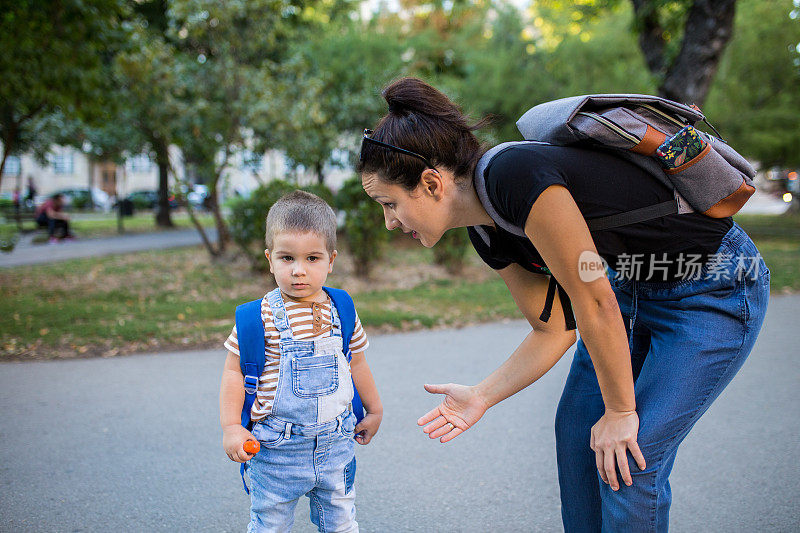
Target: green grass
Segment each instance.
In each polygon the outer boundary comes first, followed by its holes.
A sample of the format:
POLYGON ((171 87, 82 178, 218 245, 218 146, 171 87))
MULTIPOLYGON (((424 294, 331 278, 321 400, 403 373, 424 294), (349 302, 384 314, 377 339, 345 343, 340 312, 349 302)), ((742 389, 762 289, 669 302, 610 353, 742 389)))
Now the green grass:
POLYGON ((411 289, 375 291, 358 294, 357 298, 359 315, 365 327, 390 325, 396 327, 407 328, 443 326, 521 317, 503 282, 500 277, 477 283, 445 279, 428 282, 411 289))
MULTIPOLYGON (((200 246, 180 249, 76 260, 46 265, 0 270, 0 282, 4 296, 0 301, 0 359, 71 357, 83 355, 103 355, 193 347, 220 347, 233 325, 233 313, 236 305, 265 293, 273 285, 266 275, 252 272, 246 261, 213 262, 200 246)), ((475 283, 472 278, 459 282, 445 279, 423 280, 412 288, 369 290, 369 283, 338 273, 330 278, 330 285, 354 284, 359 313, 365 327, 379 327, 385 331, 468 323, 517 315, 513 302, 499 279, 475 283)), ((383 277, 401 278, 399 271, 419 273, 420 266, 430 262, 430 250, 415 248, 401 251, 392 246, 385 260, 396 270, 384 272, 383 277)), ((442 269, 428 267, 441 275, 442 269)))
POLYGON ((734 220, 745 229, 755 242, 766 239, 771 240, 786 240, 800 243, 800 213, 789 215, 735 215, 734 220))
MULTIPOLYGON (((92 238, 118 235, 118 220, 116 214, 110 213, 101 215, 92 215, 88 217, 73 217, 71 221, 72 230, 81 238, 92 238)), ((142 233, 165 230, 156 226, 154 212, 138 212, 133 216, 123 218, 124 233, 142 233)), ((178 212, 171 215, 176 228, 181 229, 194 228, 186 212, 178 212)), ((213 217, 209 214, 198 214, 198 218, 204 227, 213 226, 213 217)))
POLYGON ((800 213, 789 215, 738 215, 734 218, 747 232, 754 240, 771 273, 771 288, 773 292, 795 292, 800 291, 800 213))

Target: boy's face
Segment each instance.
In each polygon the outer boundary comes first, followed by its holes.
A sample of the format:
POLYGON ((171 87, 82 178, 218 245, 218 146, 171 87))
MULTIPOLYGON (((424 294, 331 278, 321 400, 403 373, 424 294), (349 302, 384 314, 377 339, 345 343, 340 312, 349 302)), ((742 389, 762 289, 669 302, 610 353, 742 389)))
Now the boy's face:
POLYGON ((328 274, 332 272, 333 263, 337 253, 335 249, 331 254, 327 251, 325 240, 322 236, 312 232, 289 232, 276 234, 273 239, 273 249, 264 251, 278 286, 284 294, 301 301, 321 301, 327 297, 323 293, 322 289, 328 274))

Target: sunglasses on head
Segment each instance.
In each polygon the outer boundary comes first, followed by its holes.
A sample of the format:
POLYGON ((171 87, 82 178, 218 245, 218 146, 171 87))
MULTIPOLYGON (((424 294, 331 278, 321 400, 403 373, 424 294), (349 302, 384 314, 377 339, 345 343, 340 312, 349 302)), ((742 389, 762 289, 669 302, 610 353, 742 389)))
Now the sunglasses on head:
POLYGON ((364 129, 360 156, 360 160, 363 161, 363 151, 365 143, 370 143, 390 150, 417 158, 423 161, 428 168, 435 170, 437 169, 431 164, 427 158, 417 153, 386 143, 373 139, 369 136, 373 134, 373 130, 368 129, 364 129))

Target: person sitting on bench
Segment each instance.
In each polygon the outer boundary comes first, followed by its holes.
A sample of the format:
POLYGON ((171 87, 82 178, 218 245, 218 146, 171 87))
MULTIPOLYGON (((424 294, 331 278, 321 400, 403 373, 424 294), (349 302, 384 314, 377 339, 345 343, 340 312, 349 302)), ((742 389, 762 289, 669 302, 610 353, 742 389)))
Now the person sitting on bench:
POLYGON ((39 227, 44 227, 48 229, 49 239, 49 243, 55 243, 61 240, 74 238, 69 229, 69 215, 63 212, 64 202, 63 194, 57 193, 47 200, 40 206, 36 209, 36 221, 39 227))

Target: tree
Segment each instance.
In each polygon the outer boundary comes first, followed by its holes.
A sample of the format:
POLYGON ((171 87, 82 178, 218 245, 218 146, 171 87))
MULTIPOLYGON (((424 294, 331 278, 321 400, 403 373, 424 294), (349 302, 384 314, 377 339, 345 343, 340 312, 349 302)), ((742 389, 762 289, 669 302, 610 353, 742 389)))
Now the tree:
MULTIPOLYGON (((635 16, 633 26, 648 69, 658 79, 658 91, 660 95, 677 101, 702 105, 713 80, 723 53, 732 35, 736 0, 631 0, 635 16)), ((619 6, 621 0, 584 0, 580 2, 565 2, 561 0, 542 0, 536 5, 551 18, 558 18, 568 24, 580 24, 619 6)))
POLYGON ((126 3, 122 0, 92 0, 59 2, 47 7, 30 0, 0 1, 0 49, 7 52, 0 55, 0 137, 4 147, 0 161, 0 179, 8 156, 26 151, 41 143, 41 138, 32 132, 37 119, 59 112, 68 117, 80 117, 91 122, 103 105, 109 81, 106 68, 110 60, 126 39, 127 32, 122 22, 127 15, 126 3))
MULTIPOLYGON (((281 149, 294 163, 314 170, 319 184, 324 182, 324 168, 335 150, 349 151, 357 147, 347 140, 358 139, 364 128, 370 127, 381 113, 383 103, 378 92, 383 83, 402 72, 404 65, 401 57, 405 48, 395 32, 365 30, 361 23, 348 20, 335 23, 326 31, 295 43, 290 60, 285 63, 275 77, 271 93, 273 105, 263 111, 255 122, 259 136, 272 142, 273 146, 281 149)), ((340 158, 334 163, 342 165, 348 163, 340 158)))
POLYGON ((529 108, 542 102, 573 95, 597 92, 653 92, 654 84, 636 47, 635 39, 628 30, 632 15, 628 9, 616 8, 578 24, 561 21, 563 14, 555 13, 551 19, 536 18, 526 19, 514 8, 500 4, 472 29, 473 37, 462 37, 455 48, 455 57, 465 64, 463 81, 451 83, 463 104, 476 118, 489 115, 494 119, 487 129, 486 140, 493 143, 519 138, 515 122, 529 108))
POLYGON ((119 55, 116 60, 116 78, 118 89, 115 96, 125 103, 127 118, 135 129, 142 148, 151 152, 157 164, 159 176, 159 199, 156 214, 156 225, 164 227, 173 226, 170 214, 169 199, 169 178, 171 165, 169 148, 175 137, 175 123, 182 109, 176 97, 178 86, 175 52, 166 40, 149 29, 142 19, 135 23, 131 49, 119 55))
POLYGON ((793 12, 787 2, 764 2, 757 0, 742 0, 736 20, 736 33, 721 63, 717 79, 711 90, 704 110, 726 139, 746 156, 758 160, 763 167, 778 166, 800 167, 800 58, 800 8, 793 12))
MULTIPOLYGON (((347 6, 347 2, 258 0, 222 3, 210 0, 175 0, 168 11, 170 29, 169 36, 177 51, 178 78, 181 85, 179 100, 185 106, 178 122, 177 142, 195 179, 207 185, 209 190, 209 206, 214 216, 218 237, 216 246, 212 246, 200 225, 196 223, 211 256, 219 256, 224 252, 230 236, 218 205, 218 188, 225 171, 238 153, 256 144, 265 150, 276 139, 275 130, 287 128, 286 109, 298 104, 277 93, 277 79, 285 69, 295 43, 307 40, 315 33, 321 33, 322 25, 347 6)), ((296 99, 299 92, 310 90, 305 86, 295 86, 288 94, 296 99)))
POLYGON ((639 42, 649 69, 662 80, 659 89, 660 94, 672 100, 700 105, 704 102, 725 48, 732 35, 736 0, 699 0, 676 2, 661 0, 632 0, 639 30, 639 42), (668 34, 665 28, 665 12, 671 9, 688 10, 683 27, 681 43, 676 55, 672 56, 667 48, 668 34))

